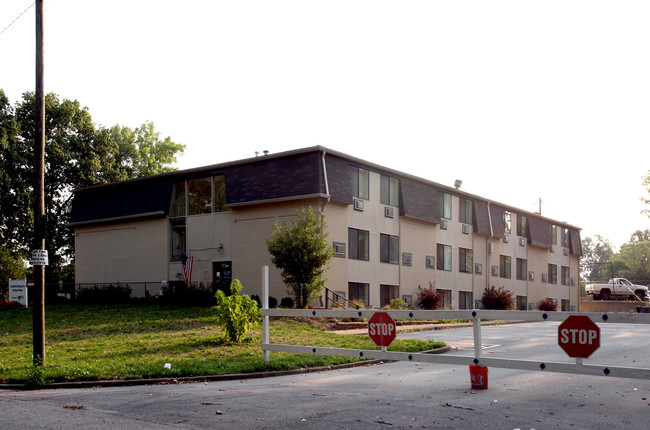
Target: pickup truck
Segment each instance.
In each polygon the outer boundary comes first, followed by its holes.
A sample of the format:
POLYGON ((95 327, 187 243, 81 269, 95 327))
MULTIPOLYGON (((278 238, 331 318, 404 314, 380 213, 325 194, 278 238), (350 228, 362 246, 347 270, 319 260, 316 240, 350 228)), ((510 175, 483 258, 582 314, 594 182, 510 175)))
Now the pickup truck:
POLYGON ((585 288, 586 293, 593 296, 594 300, 609 300, 613 298, 628 298, 631 300, 646 300, 650 297, 647 286, 635 285, 625 278, 613 278, 607 283, 591 283, 586 285, 585 288))

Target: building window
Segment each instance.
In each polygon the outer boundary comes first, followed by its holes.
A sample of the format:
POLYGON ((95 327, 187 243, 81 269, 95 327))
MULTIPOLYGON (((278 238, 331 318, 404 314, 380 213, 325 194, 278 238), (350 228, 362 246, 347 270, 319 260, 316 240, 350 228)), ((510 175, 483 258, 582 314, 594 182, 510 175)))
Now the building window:
POLYGON ((399 287, 394 285, 380 285, 380 306, 382 307, 390 305, 391 300, 399 298, 399 287))
POLYGON ((359 168, 352 168, 352 176, 351 178, 352 182, 353 196, 367 200, 369 199, 369 171, 365 169, 359 168))
POLYGON ((463 273, 472 273, 473 269, 473 251, 470 249, 459 248, 459 271, 463 273))
POLYGON ((450 245, 437 244, 437 269, 439 270, 452 271, 452 249, 450 245))
POLYGON ((518 296, 520 295, 516 296, 516 309, 521 311, 522 310, 527 310, 527 297, 525 296, 518 296))
POLYGON ((380 182, 380 199, 381 203, 394 206, 399 206, 399 180, 395 178, 384 175, 381 175, 380 182))
POLYGON ((380 234, 380 261, 384 263, 399 264, 399 237, 385 234, 380 234))
POLYGON ((527 260, 518 258, 516 260, 516 271, 517 269, 516 278, 518 280, 527 280, 527 260))
POLYGON ((442 218, 451 220, 452 216, 452 198, 451 194, 443 193, 443 199, 442 212, 441 214, 442 218))
POLYGON ((504 233, 507 234, 511 234, 511 214, 509 211, 505 211, 504 214, 504 229, 505 227, 504 233))
POLYGON ((548 264, 548 283, 553 284, 557 284, 557 266, 553 264, 548 264))
POLYGON ((562 266, 561 269, 561 281, 562 285, 567 286, 571 285, 570 284, 570 268, 566 266, 562 266))
POLYGON ((351 259, 369 261, 369 233, 368 231, 351 228, 348 228, 348 234, 349 250, 348 257, 351 259))
POLYGON ((557 245, 558 241, 557 240, 557 228, 559 228, 555 225, 551 225, 551 235, 552 243, 553 245, 557 245))
POLYGON ((523 215, 518 215, 517 218, 517 235, 519 236, 526 237, 527 216, 523 215))
POLYGON ((212 211, 212 203, 211 198, 212 194, 211 177, 203 178, 191 180, 188 181, 188 214, 193 215, 211 213, 212 211))
POLYGON ((566 312, 570 311, 570 300, 568 299, 561 299, 561 311, 566 312))
POLYGON ((170 218, 179 217, 185 217, 185 198, 186 194, 185 185, 185 181, 180 181, 174 184, 174 190, 172 198, 172 203, 170 213, 170 218))
POLYGON ((461 223, 469 224, 473 224, 472 211, 472 201, 470 200, 461 198, 460 201, 459 215, 459 219, 461 223))
POLYGON ((441 307, 445 309, 450 309, 452 306, 452 295, 451 290, 445 289, 438 289, 437 291, 438 293, 441 297, 441 307))
POLYGON ((473 309, 473 293, 468 291, 460 291, 459 294, 459 304, 458 308, 461 309, 473 309))
POLYGON ((365 283, 349 282, 348 285, 348 295, 350 301, 362 301, 364 304, 364 306, 369 306, 369 284, 365 283))
POLYGON ((561 240, 562 242, 562 246, 568 248, 569 246, 569 230, 565 228, 562 228, 561 232, 562 234, 561 240))
POLYGON ((223 175, 213 176, 214 193, 213 194, 214 212, 221 212, 229 210, 226 206, 226 193, 225 176, 223 175))
POLYGON ((181 218, 177 219, 171 219, 171 261, 182 261, 182 255, 186 253, 186 229, 185 218, 181 218))
POLYGON ((510 279, 511 277, 511 257, 502 255, 500 257, 500 277, 510 279))

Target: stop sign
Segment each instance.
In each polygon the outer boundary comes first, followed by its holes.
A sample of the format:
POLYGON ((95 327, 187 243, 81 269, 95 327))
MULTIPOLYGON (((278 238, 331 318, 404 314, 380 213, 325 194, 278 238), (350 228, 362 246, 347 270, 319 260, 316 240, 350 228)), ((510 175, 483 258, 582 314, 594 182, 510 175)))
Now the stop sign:
POLYGON ((387 312, 375 312, 368 322, 368 330, 369 336, 377 346, 384 347, 388 347, 396 337, 396 324, 392 317, 387 312))
POLYGON ((588 316, 572 315, 559 325, 558 330, 558 344, 570 357, 579 358, 588 358, 600 345, 600 329, 588 316))

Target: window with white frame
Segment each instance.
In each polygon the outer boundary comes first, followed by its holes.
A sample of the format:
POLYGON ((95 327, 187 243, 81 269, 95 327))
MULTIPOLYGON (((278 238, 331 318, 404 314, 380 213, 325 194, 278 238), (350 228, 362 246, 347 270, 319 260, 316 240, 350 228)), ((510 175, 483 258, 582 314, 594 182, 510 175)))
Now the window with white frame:
POLYGON ((439 270, 452 271, 452 247, 449 245, 437 244, 437 269, 439 270))
POLYGON ((452 217, 452 195, 447 193, 443 193, 443 204, 441 210, 441 216, 442 218, 450 220, 452 217))
POLYGON ((463 273, 473 273, 473 252, 471 249, 459 248, 459 271, 463 273))
POLYGON ((351 174, 351 179, 353 192, 353 196, 359 198, 367 200, 369 199, 369 171, 365 169, 361 168, 353 168, 351 174))
POLYGON ((349 300, 352 301, 358 300, 363 302, 365 306, 369 306, 370 302, 369 297, 369 283, 348 282, 348 292, 349 300))
POLYGON ((348 259, 369 261, 369 231, 352 228, 348 228, 348 259))
POLYGON ((381 203, 393 206, 399 206, 399 179, 385 175, 381 175, 380 180, 380 199, 381 203))
POLYGON ((399 264, 399 238, 400 237, 386 234, 380 234, 380 261, 384 263, 399 264))

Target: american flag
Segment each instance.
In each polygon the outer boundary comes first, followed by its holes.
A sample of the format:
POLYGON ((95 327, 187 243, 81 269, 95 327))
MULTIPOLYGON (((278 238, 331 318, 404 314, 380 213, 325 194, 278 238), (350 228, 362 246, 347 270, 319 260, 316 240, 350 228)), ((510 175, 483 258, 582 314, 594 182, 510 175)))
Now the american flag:
POLYGON ((189 286, 191 282, 191 277, 193 261, 194 256, 188 256, 184 254, 182 254, 183 275, 183 279, 186 283, 189 286))

